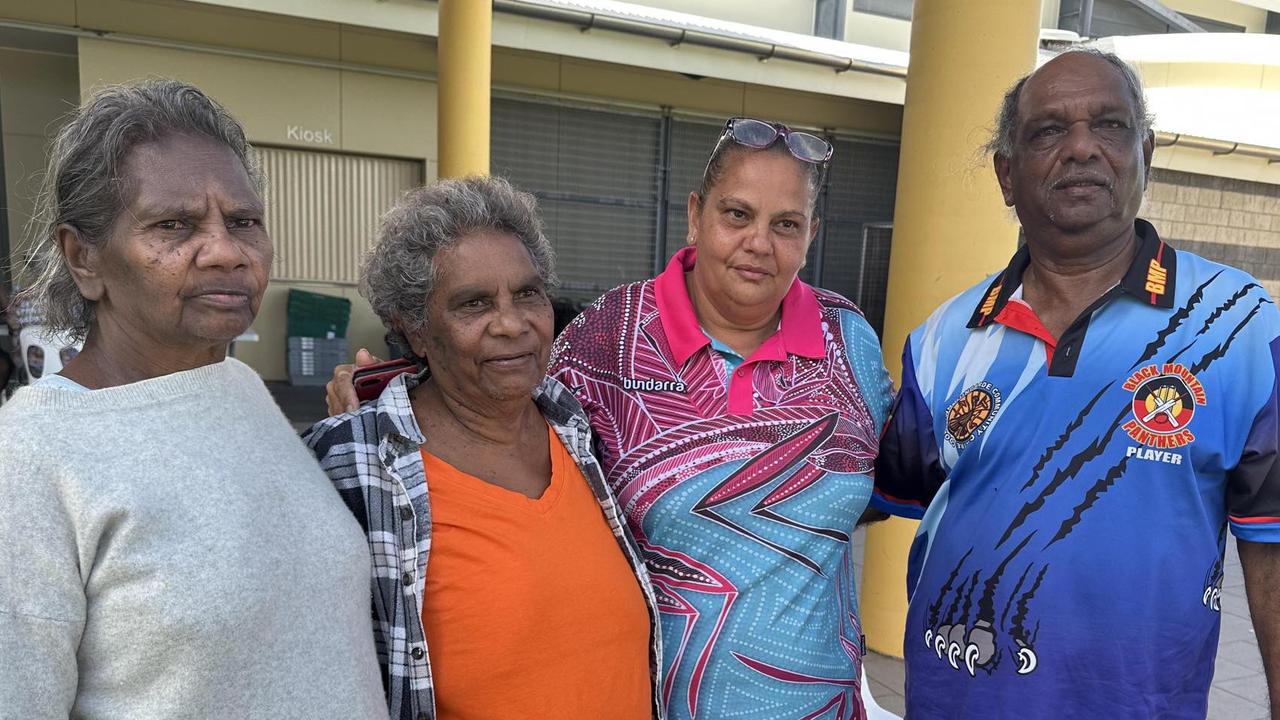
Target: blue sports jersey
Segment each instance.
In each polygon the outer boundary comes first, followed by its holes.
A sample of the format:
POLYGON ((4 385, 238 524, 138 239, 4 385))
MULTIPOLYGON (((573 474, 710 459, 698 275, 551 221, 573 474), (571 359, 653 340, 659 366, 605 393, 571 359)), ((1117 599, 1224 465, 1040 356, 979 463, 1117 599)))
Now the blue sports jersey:
POLYGON ((1139 251, 1123 280, 1088 309, 1055 342, 1021 298, 1021 277, 1030 257, 1024 246, 1002 273, 946 302, 908 339, 903 358, 903 385, 881 444, 873 503, 884 511, 923 519, 908 564, 909 609, 905 636, 907 711, 912 720, 971 718, 1205 718, 1219 631, 1223 555, 1228 530, 1245 541, 1280 542, 1280 470, 1277 466, 1277 351, 1280 316, 1266 292, 1248 275, 1165 245, 1148 223, 1138 220, 1139 251))

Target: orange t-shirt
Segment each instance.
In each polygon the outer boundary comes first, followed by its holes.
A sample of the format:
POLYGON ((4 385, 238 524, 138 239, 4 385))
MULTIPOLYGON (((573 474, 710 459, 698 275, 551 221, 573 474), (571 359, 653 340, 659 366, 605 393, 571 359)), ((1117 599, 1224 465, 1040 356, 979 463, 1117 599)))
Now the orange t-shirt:
POLYGON ((574 720, 651 718, 651 681, 649 665, 649 619, 642 591, 579 468, 550 427, 551 483, 538 500, 467 475, 423 449, 432 518, 431 545, 425 584, 422 618, 430 658, 439 720, 476 720, 507 718, 574 720))

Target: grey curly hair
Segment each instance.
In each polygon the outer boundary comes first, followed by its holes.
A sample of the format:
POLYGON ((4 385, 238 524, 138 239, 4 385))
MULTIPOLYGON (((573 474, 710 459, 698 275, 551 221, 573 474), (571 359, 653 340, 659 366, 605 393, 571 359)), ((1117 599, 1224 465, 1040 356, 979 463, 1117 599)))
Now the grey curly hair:
POLYGON ((174 135, 206 136, 229 147, 241 162, 259 196, 264 183, 259 166, 241 125, 219 104, 192 85, 168 79, 156 79, 130 84, 102 87, 70 114, 51 144, 47 168, 27 232, 30 239, 29 258, 19 272, 27 287, 20 295, 43 308, 46 326, 82 340, 93 322, 95 303, 82 296, 66 264, 57 239, 58 228, 65 225, 75 229, 81 241, 98 247, 109 241, 113 225, 128 203, 131 187, 123 168, 135 147, 174 135))
POLYGON ((374 246, 367 252, 362 266, 359 289, 390 333, 390 339, 404 347, 409 347, 405 334, 419 331, 428 323, 425 308, 438 276, 437 255, 471 233, 488 230, 510 233, 519 239, 527 250, 541 280, 549 289, 557 284, 552 246, 545 236, 536 199, 531 194, 517 190, 507 180, 497 177, 473 177, 445 180, 409 192, 384 217, 374 246))
MULTIPOLYGON (((984 147, 987 154, 1011 158, 1015 147, 1015 137, 1019 119, 1017 111, 1021 93, 1027 82, 1036 73, 1034 71, 1023 76, 1005 93, 996 121, 996 125, 991 137, 984 147)), ((1143 136, 1152 128, 1154 118, 1149 112, 1142 83, 1135 70, 1117 55, 1094 48, 1075 48, 1062 53, 1058 57, 1074 54, 1090 56, 1107 62, 1120 73, 1132 100, 1136 130, 1143 136)))

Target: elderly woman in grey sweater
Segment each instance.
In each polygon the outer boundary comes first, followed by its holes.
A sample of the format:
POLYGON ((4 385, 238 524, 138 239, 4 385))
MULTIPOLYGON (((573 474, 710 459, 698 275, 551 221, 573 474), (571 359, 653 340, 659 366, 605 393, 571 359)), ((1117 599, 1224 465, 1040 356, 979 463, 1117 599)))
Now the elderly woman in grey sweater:
POLYGON ((0 414, 0 716, 17 718, 387 718, 369 621, 369 555, 362 532, 252 370, 227 356, 228 343, 252 323, 267 282, 273 246, 264 226, 259 176, 240 124, 196 88, 172 80, 103 89, 77 110, 54 140, 34 243, 34 281, 26 292, 44 306, 49 326, 84 339, 84 351, 60 371, 19 392, 0 414))

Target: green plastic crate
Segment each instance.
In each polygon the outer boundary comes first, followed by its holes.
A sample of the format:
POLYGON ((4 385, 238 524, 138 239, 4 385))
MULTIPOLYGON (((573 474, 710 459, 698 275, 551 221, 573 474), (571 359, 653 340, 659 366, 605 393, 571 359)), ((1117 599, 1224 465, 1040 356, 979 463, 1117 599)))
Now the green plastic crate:
POLYGON ((322 337, 342 338, 346 336, 350 315, 351 301, 345 298, 332 296, 295 289, 289 289, 287 306, 287 336, 322 337))

